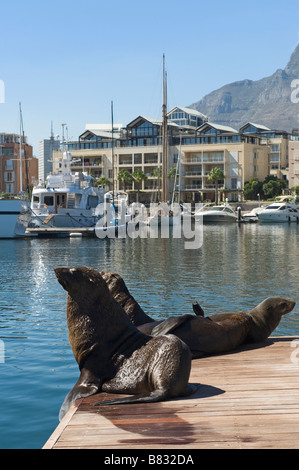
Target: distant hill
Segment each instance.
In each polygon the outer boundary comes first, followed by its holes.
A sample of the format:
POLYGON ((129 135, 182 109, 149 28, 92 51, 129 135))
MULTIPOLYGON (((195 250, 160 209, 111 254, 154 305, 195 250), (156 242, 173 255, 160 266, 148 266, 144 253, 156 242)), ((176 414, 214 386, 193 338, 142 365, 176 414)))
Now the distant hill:
POLYGON ((208 117, 209 121, 229 126, 238 129, 247 122, 251 122, 264 125, 270 128, 278 130, 285 130, 291 132, 293 128, 299 128, 299 104, 292 103, 291 98, 291 93, 298 89, 298 99, 299 97, 299 87, 297 84, 296 89, 290 87, 292 80, 299 79, 299 43, 291 56, 289 63, 284 70, 278 69, 273 75, 256 81, 248 80, 237 81, 222 87, 214 91, 207 95, 199 101, 187 106, 199 111, 208 117))

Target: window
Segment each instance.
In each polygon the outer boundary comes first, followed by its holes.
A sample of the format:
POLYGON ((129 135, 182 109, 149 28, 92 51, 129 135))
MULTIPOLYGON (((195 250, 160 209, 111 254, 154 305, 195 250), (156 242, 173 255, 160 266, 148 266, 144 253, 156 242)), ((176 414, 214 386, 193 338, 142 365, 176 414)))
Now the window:
POLYGON ((14 185, 13 183, 9 183, 7 184, 6 185, 6 190, 5 192, 9 194, 13 194, 14 192, 14 185))
POLYGON ((13 161, 11 160, 6 160, 6 170, 13 170, 13 161))
POLYGON ((44 204, 46 204, 48 206, 53 206, 54 204, 54 200, 53 196, 44 196, 44 204))
POLYGON ((231 181, 231 189, 236 190, 237 188, 237 180, 238 182, 237 178, 232 178, 231 181))
POLYGON ((96 196, 90 196, 92 195, 88 196, 88 198, 87 207, 92 208, 93 208, 97 207, 98 203, 98 197, 96 196))
POLYGON ((4 174, 4 178, 5 182, 14 182, 15 177, 15 173, 13 172, 5 172, 4 174))

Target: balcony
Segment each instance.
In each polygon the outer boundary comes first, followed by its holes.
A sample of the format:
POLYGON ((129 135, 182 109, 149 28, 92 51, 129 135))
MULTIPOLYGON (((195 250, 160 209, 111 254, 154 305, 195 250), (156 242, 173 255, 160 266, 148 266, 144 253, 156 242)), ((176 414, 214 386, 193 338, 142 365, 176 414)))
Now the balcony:
POLYGON ((202 176, 202 172, 196 171, 186 171, 184 175, 182 176, 187 177, 200 177, 202 176))
POLYGON ((132 159, 120 159, 119 162, 119 166, 125 165, 128 166, 132 166, 132 159))
MULTIPOLYGON (((206 185, 205 184, 203 188, 201 184, 192 184, 188 185, 188 184, 182 187, 182 191, 194 191, 198 190, 202 191, 213 190, 217 189, 215 184, 206 185)), ((218 186, 218 190, 224 190, 225 188, 225 186, 221 185, 222 186, 218 186)))

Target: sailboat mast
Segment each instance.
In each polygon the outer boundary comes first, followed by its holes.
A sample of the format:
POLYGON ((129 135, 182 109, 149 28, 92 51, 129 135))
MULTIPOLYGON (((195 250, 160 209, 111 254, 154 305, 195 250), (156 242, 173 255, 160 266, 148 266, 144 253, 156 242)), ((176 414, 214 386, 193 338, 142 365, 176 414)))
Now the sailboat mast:
POLYGON ((113 101, 111 101, 111 117, 112 135, 112 179, 113 185, 112 200, 114 204, 115 192, 115 170, 114 151, 114 124, 113 119, 114 121, 113 114, 113 101))
POLYGON ((162 201, 167 201, 167 78, 165 70, 165 56, 163 53, 163 95, 162 118, 162 201))
POLYGON ((19 111, 20 129, 20 133, 19 137, 20 141, 19 150, 20 170, 20 193, 24 192, 23 191, 22 172, 22 115, 21 106, 21 102, 19 102, 19 111))

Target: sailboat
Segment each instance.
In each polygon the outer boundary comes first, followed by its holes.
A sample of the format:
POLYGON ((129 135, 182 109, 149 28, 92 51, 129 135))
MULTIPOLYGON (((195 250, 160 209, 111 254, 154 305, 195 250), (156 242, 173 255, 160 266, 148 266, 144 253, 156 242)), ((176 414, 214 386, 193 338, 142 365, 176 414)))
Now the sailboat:
POLYGON ((6 194, 0 197, 0 238, 23 238, 28 236, 26 230, 30 221, 30 208, 29 201, 24 200, 24 196, 22 182, 22 134, 23 126, 21 104, 19 102, 20 128, 19 159, 18 159, 20 166, 19 173, 20 171, 20 195, 19 197, 7 195, 6 194))
POLYGON ((170 206, 164 201, 167 201, 167 171, 168 153, 167 130, 167 74, 165 70, 165 56, 163 53, 163 94, 162 117, 162 201, 163 201, 161 205, 152 209, 151 214, 148 218, 147 224, 151 226, 171 226, 181 224, 181 211, 179 205, 173 203, 173 198, 170 206))

